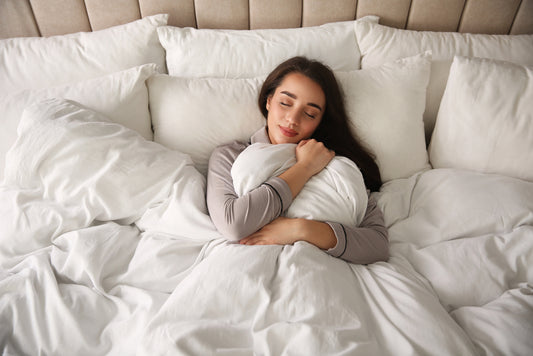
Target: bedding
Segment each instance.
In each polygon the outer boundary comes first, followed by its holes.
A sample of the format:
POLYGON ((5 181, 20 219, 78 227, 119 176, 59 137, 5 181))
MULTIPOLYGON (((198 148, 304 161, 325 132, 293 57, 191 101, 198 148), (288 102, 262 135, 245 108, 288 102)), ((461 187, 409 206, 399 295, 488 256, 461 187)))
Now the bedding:
MULTIPOLYGON (((311 178, 295 198, 283 216, 291 218, 302 218, 321 221, 337 222, 348 226, 359 225, 363 219, 368 203, 368 199, 363 177, 358 167, 351 160, 337 155, 322 171, 311 178)), ((273 144, 255 143, 247 147, 236 159, 231 168, 231 174, 236 194, 241 196, 258 187, 272 177, 278 176, 296 163, 296 144, 273 144)))
POLYGON ((48 99, 29 106, 23 113, 18 131, 19 137, 7 155, 4 183, 6 187, 16 186, 20 191, 6 190, 6 203, 10 196, 22 201, 31 198, 39 197, 38 205, 24 204, 19 208, 6 204, 2 215, 3 221, 2 254, 9 258, 14 251, 32 251, 46 245, 59 235, 77 228, 86 228, 98 221, 115 221, 128 225, 140 219, 144 231, 150 230, 149 218, 143 219, 143 214, 158 215, 151 210, 160 210, 160 205, 170 205, 162 200, 163 196, 170 199, 175 190, 180 194, 196 195, 197 204, 185 207, 188 212, 196 207, 205 212, 205 206, 202 202, 205 180, 193 167, 189 156, 166 148, 144 138, 134 131, 113 122, 104 116, 73 102, 60 99, 48 99), (182 174, 189 176, 186 193, 173 184, 172 178, 182 174), (17 234, 18 229, 24 231, 26 239, 17 234))
POLYGON ((437 123, 429 150, 433 167, 440 168, 466 168, 488 173, 497 173, 533 181, 533 125, 533 113, 532 109, 533 97, 533 66, 525 66, 507 62, 475 58, 455 57, 452 65, 439 112, 437 123))
POLYGON ((377 22, 378 18, 374 16, 368 16, 360 20, 329 23, 324 25, 289 29, 227 30, 219 30, 184 28, 169 26, 162 26, 158 28, 159 39, 166 52, 166 58, 169 74, 185 77, 204 77, 247 78, 268 74, 280 63, 294 56, 308 56, 319 60, 335 70, 351 70, 360 68, 360 54, 353 30, 354 23, 361 21, 377 22), (217 53, 217 56, 210 56, 209 53, 217 53))
POLYGON ((25 108, 35 102, 51 98, 60 97, 76 101, 107 116, 112 120, 138 132, 144 137, 151 140, 153 137, 149 107, 148 89, 145 81, 154 74, 159 73, 159 68, 154 64, 145 64, 137 67, 68 85, 58 86, 33 90, 23 90, 0 98, 0 104, 2 108, 2 115, 1 120, 4 129, 0 133, 0 162, 3 166, 0 170, 0 180, 4 175, 4 169, 5 155, 17 138, 17 129, 22 114, 25 108))
MULTIPOLYGON (((0 79, 1 146, 2 180, 0 187, 0 348, 3 355, 216 355, 529 355, 533 349, 533 182, 531 175, 531 71, 532 35, 497 35, 417 31, 357 20, 293 30, 233 31, 210 29, 206 31, 168 27, 167 15, 156 15, 105 30, 54 37, 0 40, 0 79), (333 68, 343 90, 352 126, 374 153, 385 184, 374 193, 389 232, 390 260, 367 265, 350 264, 304 242, 283 246, 246 246, 226 241, 213 225, 205 201, 205 170, 210 152, 219 144, 246 139, 265 124, 256 104, 256 93, 270 67, 304 49, 307 55, 327 56, 349 66, 333 68), (240 50, 243 62, 231 58, 222 44, 205 55, 206 44, 227 37, 227 43, 240 43, 242 35, 262 40, 240 50), (302 47, 286 43, 274 52, 267 50, 289 33, 302 47), (180 36, 187 37, 186 48, 175 40, 180 36), (329 32, 339 35, 327 45, 329 32), (192 54, 180 59, 171 52, 192 54), (322 39, 313 43, 310 32, 322 39)), ((472 8, 466 1, 464 25, 472 8)), ((391 22, 385 11, 382 23, 391 22)))
POLYGON ((0 41, 0 96, 26 89, 38 89, 67 84, 93 78, 148 63, 154 63, 160 66, 161 70, 166 72, 165 57, 165 52, 157 37, 157 28, 167 24, 168 14, 159 14, 151 16, 126 24, 89 33, 83 32, 60 36, 4 39, 0 41))
POLYGON ((431 51, 432 55, 431 75, 428 87, 426 108, 424 114, 424 119, 428 143, 435 123, 437 114, 454 56, 482 57, 507 61, 524 65, 533 65, 533 34, 511 35, 493 35, 470 33, 418 31, 393 28, 374 23, 357 21, 354 25, 357 40, 361 53, 361 68, 375 67, 392 60, 418 54, 424 51, 431 51))
POLYGON ((3 336, 4 353, 27 354, 38 349, 43 353, 154 354, 254 353, 276 354, 308 352, 314 354, 370 353, 387 354, 431 354, 434 350, 447 354, 476 354, 481 350, 508 350, 519 355, 530 348, 531 312, 531 267, 533 252, 533 183, 518 179, 453 169, 434 169, 387 183, 377 195, 390 229, 392 259, 367 266, 353 265, 331 257, 303 241, 292 246, 243 246, 225 242, 210 225, 202 196, 205 182, 187 155, 162 147, 74 102, 50 99, 25 109, 20 127, 25 133, 8 154, 7 184, 2 188, 3 202, 12 201, 12 206, 2 205, 2 226, 14 226, 10 231, 2 230, 2 325, 12 325, 11 333, 3 336), (162 205, 177 223, 167 231, 139 227, 139 222, 162 205), (495 317, 511 327, 498 331, 499 338, 474 338, 480 330, 489 330, 495 317), (78 206, 77 201, 87 202, 78 212, 64 208, 78 206), (36 153, 37 138, 48 150, 36 153), (500 303, 516 312, 501 314, 500 303), (46 320, 34 313, 46 309, 46 320), (21 224, 25 225, 26 237, 19 235, 21 224), (91 141, 91 151, 79 148, 91 141), (494 215, 507 217, 501 221, 494 221, 494 215))
MULTIPOLYGON (((430 167, 424 134, 423 115, 426 97, 426 89, 430 73, 430 53, 421 53, 416 55, 390 62, 376 68, 352 71, 334 71, 343 92, 351 126, 375 156, 383 181, 399 178, 406 178, 413 174, 430 167)), ((206 175, 209 156, 215 147, 234 140, 245 141, 266 123, 257 105, 257 95, 266 76, 247 78, 186 78, 163 74, 150 77, 147 81, 155 142, 191 155, 195 165, 202 173, 206 175), (209 97, 209 105, 204 104, 209 97)))
POLYGON ((208 78, 184 78, 162 74, 150 77, 147 82, 154 135, 154 141, 168 147, 190 155, 197 169, 206 176, 210 154, 218 146, 234 140, 245 141, 254 133, 266 124, 257 106, 256 98, 259 88, 265 77, 242 79, 208 78), (205 104, 208 97, 209 106, 205 104))

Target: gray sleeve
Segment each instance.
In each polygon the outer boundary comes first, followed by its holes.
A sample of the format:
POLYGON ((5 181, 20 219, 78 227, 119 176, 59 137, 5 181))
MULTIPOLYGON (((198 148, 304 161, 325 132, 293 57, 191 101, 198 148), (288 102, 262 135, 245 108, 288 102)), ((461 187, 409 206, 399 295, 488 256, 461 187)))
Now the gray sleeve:
POLYGON ((387 261, 389 257, 388 232, 384 222, 383 214, 379 208, 374 197, 369 196, 367 210, 364 218, 359 226, 347 226, 337 223, 328 222, 337 237, 337 245, 325 252, 335 257, 341 258, 349 262, 359 264, 368 264, 380 261, 387 261))
POLYGON ((281 215, 292 204, 292 194, 287 183, 280 178, 276 177, 271 178, 257 188, 239 198, 235 192, 231 175, 231 168, 236 158, 244 149, 247 145, 236 143, 216 148, 211 157, 209 163, 207 178, 207 204, 210 216, 220 233, 229 240, 237 241, 255 232, 281 215))

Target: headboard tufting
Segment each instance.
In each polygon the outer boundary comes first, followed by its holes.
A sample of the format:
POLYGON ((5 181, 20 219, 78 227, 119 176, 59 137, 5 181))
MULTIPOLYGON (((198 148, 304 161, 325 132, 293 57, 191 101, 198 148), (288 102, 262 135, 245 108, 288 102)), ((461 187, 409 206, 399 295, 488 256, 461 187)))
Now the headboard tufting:
POLYGON ((445 31, 497 34, 533 34, 533 0, 330 0, 126 0, 0 0, 0 38, 31 36, 49 36, 84 31, 97 30, 132 21, 142 17, 159 13, 169 13, 169 25, 184 27, 241 29, 276 28, 286 28, 319 25, 323 23, 354 19, 369 15, 378 15, 382 24, 394 27, 418 30, 445 31))

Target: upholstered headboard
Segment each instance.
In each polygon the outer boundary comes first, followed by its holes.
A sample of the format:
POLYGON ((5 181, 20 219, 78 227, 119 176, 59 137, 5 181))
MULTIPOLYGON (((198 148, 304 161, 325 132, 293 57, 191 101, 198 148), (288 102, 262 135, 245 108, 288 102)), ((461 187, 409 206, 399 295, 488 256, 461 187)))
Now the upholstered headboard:
POLYGON ((49 36, 84 31, 97 30, 132 21, 142 17, 158 13, 169 13, 169 25, 184 27, 243 29, 274 28, 286 28, 319 25, 323 23, 354 19, 369 15, 378 15, 382 24, 394 27, 418 30, 445 31, 497 34, 533 34, 533 0, 112 0, 0 0, 0 38, 31 36, 49 36))

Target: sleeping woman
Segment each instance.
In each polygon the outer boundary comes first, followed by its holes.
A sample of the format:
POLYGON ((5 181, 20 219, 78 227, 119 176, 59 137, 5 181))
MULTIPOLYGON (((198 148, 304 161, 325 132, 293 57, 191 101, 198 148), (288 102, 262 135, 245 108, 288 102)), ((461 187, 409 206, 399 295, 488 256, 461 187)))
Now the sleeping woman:
POLYGON ((332 256, 341 258, 352 263, 367 264, 388 259, 388 234, 382 214, 375 200, 369 193, 380 189, 381 181, 378 167, 372 156, 351 132, 340 88, 332 71, 322 63, 301 57, 295 57, 280 64, 266 79, 260 91, 258 102, 261 111, 266 119, 266 126, 254 134, 248 142, 234 142, 217 148, 210 157, 207 181, 207 203, 209 212, 216 227, 228 239, 245 245, 292 244, 297 241, 305 241, 316 246, 332 256), (292 203, 310 179, 321 172, 337 154, 350 159, 360 169, 367 191, 367 205, 360 224, 354 215, 352 224, 303 218, 294 218, 283 216, 292 203), (239 196, 235 190, 231 172, 235 161, 246 148, 255 143, 272 144, 295 144, 295 163, 280 174, 268 179, 258 187, 239 196))

